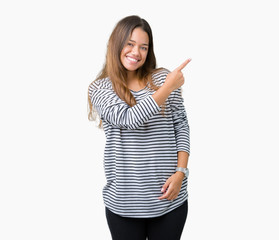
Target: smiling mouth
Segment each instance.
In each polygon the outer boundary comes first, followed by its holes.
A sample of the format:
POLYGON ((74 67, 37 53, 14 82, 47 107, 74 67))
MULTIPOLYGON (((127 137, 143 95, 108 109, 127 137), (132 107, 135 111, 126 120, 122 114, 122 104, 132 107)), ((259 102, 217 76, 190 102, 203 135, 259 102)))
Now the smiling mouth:
POLYGON ((136 63, 140 61, 136 59, 128 56, 125 57, 131 62, 136 63))

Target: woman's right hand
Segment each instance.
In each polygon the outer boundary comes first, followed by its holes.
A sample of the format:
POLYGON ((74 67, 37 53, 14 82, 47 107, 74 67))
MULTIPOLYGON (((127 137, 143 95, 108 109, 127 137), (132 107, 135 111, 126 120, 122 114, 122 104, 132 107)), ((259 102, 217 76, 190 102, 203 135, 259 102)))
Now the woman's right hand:
POLYGON ((167 75, 165 82, 163 85, 163 86, 168 88, 172 91, 173 91, 181 87, 184 83, 184 77, 182 72, 181 72, 184 67, 192 60, 190 59, 188 59, 184 62, 178 67, 173 71, 167 75))
POLYGON ((166 100, 173 91, 181 87, 184 83, 184 79, 183 74, 181 71, 191 60, 192 59, 188 59, 177 68, 172 72, 168 74, 163 85, 152 95, 153 98, 160 107, 166 100))

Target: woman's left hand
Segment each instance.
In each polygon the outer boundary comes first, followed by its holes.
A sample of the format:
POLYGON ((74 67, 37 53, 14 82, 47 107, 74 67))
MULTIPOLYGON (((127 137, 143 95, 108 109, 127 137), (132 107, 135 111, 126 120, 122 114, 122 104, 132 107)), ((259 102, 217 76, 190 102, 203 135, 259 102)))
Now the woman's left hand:
POLYGON ((162 187, 161 191, 163 194, 162 196, 157 199, 163 200, 162 199, 172 200, 176 199, 180 191, 184 177, 184 173, 180 172, 177 172, 171 176, 162 187))

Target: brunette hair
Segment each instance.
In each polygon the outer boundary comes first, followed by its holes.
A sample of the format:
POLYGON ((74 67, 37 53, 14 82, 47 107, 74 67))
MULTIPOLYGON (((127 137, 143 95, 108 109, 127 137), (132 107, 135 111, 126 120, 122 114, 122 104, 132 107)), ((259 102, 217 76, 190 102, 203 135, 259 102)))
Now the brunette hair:
MULTIPOLYGON (((136 101, 134 97, 130 91, 127 85, 127 71, 122 64, 120 59, 120 55, 122 50, 129 40, 132 33, 134 29, 139 27, 148 34, 149 40, 148 52, 145 63, 138 69, 136 71, 137 77, 146 83, 149 83, 150 88, 156 91, 159 87, 154 84, 151 77, 152 73, 159 71, 161 69, 156 69, 156 60, 154 52, 153 40, 152 31, 150 26, 146 20, 139 17, 140 16, 133 15, 124 18, 117 23, 109 39, 107 46, 106 60, 104 65, 97 77, 94 81, 108 77, 111 80, 113 88, 116 94, 131 107, 135 105, 136 101)), ((97 113, 93 108, 89 94, 88 90, 88 97, 89 109, 88 120, 95 120, 97 113)), ((101 120, 99 126, 101 128, 101 120)))

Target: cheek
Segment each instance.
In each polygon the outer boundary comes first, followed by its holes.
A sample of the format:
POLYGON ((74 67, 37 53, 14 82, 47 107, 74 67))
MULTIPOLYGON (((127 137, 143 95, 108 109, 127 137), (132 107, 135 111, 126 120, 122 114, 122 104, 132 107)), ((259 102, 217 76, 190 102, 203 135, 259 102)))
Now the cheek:
POLYGON ((123 48, 121 52, 122 55, 126 55, 127 53, 131 51, 129 47, 127 46, 123 48))
POLYGON ((124 59, 126 54, 125 49, 123 49, 120 55, 120 59, 122 63, 124 59))
POLYGON ((121 52, 120 56, 121 56, 122 59, 125 55, 125 53, 124 48, 121 52))
POLYGON ((143 58, 145 62, 148 54, 148 52, 144 52, 144 54, 142 54, 142 58, 143 58))

